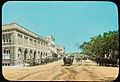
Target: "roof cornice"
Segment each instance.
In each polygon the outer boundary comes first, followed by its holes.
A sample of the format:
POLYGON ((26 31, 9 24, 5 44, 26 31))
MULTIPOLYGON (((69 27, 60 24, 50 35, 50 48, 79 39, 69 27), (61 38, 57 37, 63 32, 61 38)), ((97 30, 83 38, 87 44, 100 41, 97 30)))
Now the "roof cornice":
POLYGON ((49 42, 46 40, 46 39, 36 34, 25 28, 16 23, 12 23, 10 24, 6 24, 2 25, 2 31, 7 30, 13 30, 11 29, 15 30, 14 29, 24 33, 31 36, 35 38, 41 39, 41 40, 49 42))

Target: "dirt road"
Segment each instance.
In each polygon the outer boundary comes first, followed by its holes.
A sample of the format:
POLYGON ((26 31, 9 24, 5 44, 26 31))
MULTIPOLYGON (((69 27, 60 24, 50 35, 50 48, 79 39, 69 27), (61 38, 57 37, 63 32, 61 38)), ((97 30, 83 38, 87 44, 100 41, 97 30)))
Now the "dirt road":
POLYGON ((76 62, 74 61, 72 66, 63 66, 63 64, 62 60, 52 63, 50 63, 45 65, 30 67, 3 67, 2 72, 3 70, 3 76, 7 79, 13 81, 24 81, 22 80, 27 81, 110 81, 114 80, 118 76, 119 68, 117 67, 103 67, 99 66, 94 62, 89 60, 85 60, 81 62, 76 62))

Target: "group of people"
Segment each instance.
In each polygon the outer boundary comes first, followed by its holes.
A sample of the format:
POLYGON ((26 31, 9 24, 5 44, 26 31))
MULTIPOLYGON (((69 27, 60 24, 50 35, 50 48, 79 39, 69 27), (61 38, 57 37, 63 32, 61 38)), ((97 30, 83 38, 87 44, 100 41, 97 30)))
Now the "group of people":
POLYGON ((64 66, 68 65, 72 65, 73 64, 74 56, 64 56, 63 58, 64 66))
POLYGON ((80 62, 82 65, 82 61, 87 59, 87 57, 77 56, 76 57, 72 55, 67 55, 63 57, 64 66, 68 65, 72 65, 74 60, 74 58, 76 62, 80 62))
POLYGON ((75 60, 76 58, 76 62, 82 62, 82 57, 76 57, 75 60))

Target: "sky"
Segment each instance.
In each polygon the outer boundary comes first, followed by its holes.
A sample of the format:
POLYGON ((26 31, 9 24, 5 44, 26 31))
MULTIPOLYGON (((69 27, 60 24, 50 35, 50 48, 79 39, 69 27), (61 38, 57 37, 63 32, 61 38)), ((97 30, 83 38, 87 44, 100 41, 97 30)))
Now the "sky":
POLYGON ((77 48, 84 42, 86 42, 90 41, 90 37, 97 36, 95 35, 101 34, 104 32, 112 31, 114 30, 118 30, 118 10, 116 4, 112 2, 106 1, 61 1, 16 1, 9 1, 5 3, 4 3, 2 7, 2 24, 5 24, 16 23, 33 32, 45 38, 46 37, 50 35, 54 36, 55 38, 55 45, 64 46, 65 48, 65 52, 67 53, 80 52, 81 50, 77 48))

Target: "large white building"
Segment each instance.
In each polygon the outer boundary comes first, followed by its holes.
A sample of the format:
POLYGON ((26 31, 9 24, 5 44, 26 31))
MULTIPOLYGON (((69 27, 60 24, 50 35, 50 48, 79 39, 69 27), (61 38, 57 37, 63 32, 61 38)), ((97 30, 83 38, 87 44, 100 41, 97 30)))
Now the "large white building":
MULTIPOLYGON (((46 38, 44 38, 28 30, 17 24, 13 23, 12 24, 8 24, 2 25, 2 64, 3 66, 16 65, 22 64, 27 62, 27 60, 31 59, 31 58, 35 60, 40 60, 45 58, 46 57, 54 57, 53 51, 54 53, 58 53, 57 52, 54 42, 54 38, 53 36, 49 36, 46 38)), ((63 52, 64 54, 64 49, 63 52)))

